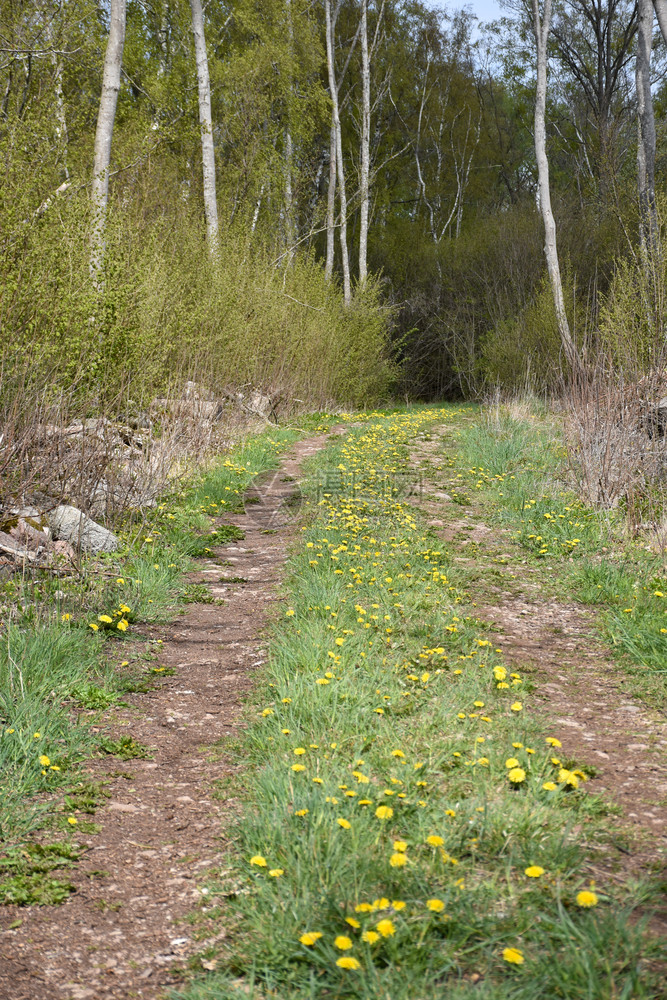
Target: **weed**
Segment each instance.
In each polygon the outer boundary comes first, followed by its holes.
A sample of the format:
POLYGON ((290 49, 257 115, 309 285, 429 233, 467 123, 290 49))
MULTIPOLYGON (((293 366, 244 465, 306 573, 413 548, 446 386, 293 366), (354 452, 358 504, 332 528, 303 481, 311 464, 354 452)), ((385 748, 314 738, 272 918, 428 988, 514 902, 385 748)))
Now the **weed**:
POLYGON ((180 598, 181 602, 185 604, 195 603, 206 604, 214 604, 216 600, 212 595, 205 584, 188 584, 181 593, 180 598))
POLYGON ((133 737, 129 736, 124 736, 117 740, 106 738, 102 739, 98 746, 100 753, 116 756, 124 760, 139 758, 150 758, 154 755, 151 749, 135 741, 133 737))

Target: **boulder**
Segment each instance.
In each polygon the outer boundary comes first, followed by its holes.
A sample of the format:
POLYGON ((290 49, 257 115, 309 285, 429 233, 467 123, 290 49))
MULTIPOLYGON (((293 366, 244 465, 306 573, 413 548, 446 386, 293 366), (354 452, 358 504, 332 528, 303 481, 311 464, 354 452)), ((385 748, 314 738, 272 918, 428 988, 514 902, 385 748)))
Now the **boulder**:
POLYGON ((48 514, 48 523, 56 539, 68 542, 76 548, 80 547, 83 551, 94 553, 115 551, 119 546, 119 539, 110 531, 93 520, 77 508, 67 505, 60 505, 48 514))

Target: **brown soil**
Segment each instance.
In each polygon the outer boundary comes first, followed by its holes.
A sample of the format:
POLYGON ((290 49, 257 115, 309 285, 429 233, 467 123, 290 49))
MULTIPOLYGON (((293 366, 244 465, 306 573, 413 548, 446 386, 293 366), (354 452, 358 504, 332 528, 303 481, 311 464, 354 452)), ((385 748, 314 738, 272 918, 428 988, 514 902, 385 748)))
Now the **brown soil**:
POLYGON ((7 907, 0 909, 0 1000, 96 1000, 163 997, 168 986, 177 985, 184 962, 207 943, 194 941, 187 915, 207 902, 202 889, 209 871, 225 862, 225 822, 239 810, 236 801, 223 795, 237 769, 229 760, 204 748, 238 731, 243 696, 251 687, 253 674, 264 660, 264 633, 272 616, 283 566, 293 534, 290 501, 299 496, 297 479, 302 460, 324 446, 323 436, 298 442, 275 474, 265 477, 254 503, 233 520, 245 533, 244 541, 219 548, 189 579, 194 583, 207 583, 213 597, 224 599, 224 606, 194 604, 165 630, 154 630, 150 638, 164 637, 158 664, 175 669, 153 692, 127 697, 130 707, 112 712, 107 732, 116 738, 126 734, 154 749, 153 758, 122 761, 112 758, 88 762, 84 777, 105 782, 110 796, 94 817, 102 831, 80 839, 88 846, 85 856, 73 870, 59 873, 77 887, 62 907, 7 907), (219 582, 224 577, 245 577, 245 584, 219 582))
MULTIPOLYGON (((667 861, 667 725, 666 717, 623 691, 624 673, 611 658, 596 630, 594 614, 583 606, 555 601, 543 589, 535 570, 517 558, 519 550, 506 533, 481 522, 473 500, 467 508, 443 498, 447 495, 430 492, 428 486, 419 505, 458 563, 493 567, 497 586, 481 578, 475 589, 478 600, 474 613, 481 620, 499 628, 497 643, 509 665, 514 664, 536 689, 526 700, 530 708, 549 719, 550 733, 561 741, 563 747, 555 752, 564 761, 575 761, 595 768, 595 776, 585 785, 588 790, 614 802, 619 809, 616 838, 608 847, 596 850, 590 873, 600 872, 605 881, 629 877, 659 879, 667 861)), ((436 460, 441 440, 423 441, 411 458, 414 465, 436 460)), ((667 932, 667 911, 653 920, 655 928, 667 932)), ((440 480, 442 473, 430 472, 431 478, 440 480)))

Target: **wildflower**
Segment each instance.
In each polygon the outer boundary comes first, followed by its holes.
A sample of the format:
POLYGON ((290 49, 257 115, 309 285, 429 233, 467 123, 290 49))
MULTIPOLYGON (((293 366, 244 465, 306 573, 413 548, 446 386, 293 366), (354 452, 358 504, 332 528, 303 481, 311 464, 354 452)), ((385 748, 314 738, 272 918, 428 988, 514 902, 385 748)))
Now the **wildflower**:
POLYGON ((61 620, 64 622, 70 621, 71 617, 70 613, 65 613, 61 616, 61 620))
POLYGON ((582 890, 577 894, 576 899, 577 905, 583 908, 590 908, 598 904, 598 898, 595 892, 588 890, 582 890))
POLYGON ((557 786, 556 785, 553 781, 548 781, 543 783, 542 787, 543 789, 548 791, 552 791, 556 790, 557 786))
POLYGON ((404 852, 407 850, 407 842, 398 840, 393 842, 393 846, 395 851, 404 852))
POLYGON ((429 899, 426 901, 426 905, 429 910, 436 913, 440 913, 444 910, 445 906, 444 902, 439 899, 435 898, 433 899, 429 899))
POLYGON ((430 845, 434 847, 440 847, 444 846, 444 839, 437 835, 431 835, 427 838, 426 842, 430 845))
POLYGON ((392 908, 397 912, 402 911, 406 906, 406 902, 399 900, 393 900, 391 904, 392 908))
POLYGON ((523 782, 526 777, 526 773, 524 769, 520 767, 515 767, 508 771, 508 779, 514 784, 519 784, 523 782))
POLYGON ((345 917, 346 921, 349 925, 355 929, 359 929, 361 925, 357 919, 350 917, 345 917))
POLYGON ((401 867, 406 865, 408 861, 407 855, 402 852, 396 852, 391 855, 390 860, 390 865, 393 867, 401 867))
POLYGON ((70 816, 69 818, 68 816, 68 823, 73 826, 77 825, 78 821, 74 816, 70 816))
POLYGON ((343 956, 336 960, 336 965, 341 968, 351 970, 356 970, 360 968, 360 964, 358 960, 352 956, 343 956))
POLYGON ((514 712, 518 712, 522 711, 523 706, 521 702, 517 701, 510 706, 512 711, 514 712))
POLYGON ((362 933, 362 940, 371 945, 375 943, 380 939, 380 935, 376 931, 368 930, 362 933))
POLYGON ((98 631, 100 626, 95 623, 89 623, 89 627, 94 631, 98 631))
POLYGON ((540 866, 536 865, 532 865, 525 869, 525 874, 529 877, 533 878, 537 878, 544 874, 545 870, 540 866))
POLYGON ((98 616, 98 620, 106 624, 111 624, 113 620, 109 615, 104 614, 98 616))
POLYGON ((292 764, 291 769, 295 772, 302 772, 306 770, 305 765, 296 763, 298 764, 292 764))
POLYGON ((124 585, 125 584, 125 580, 122 578, 117 578, 116 583, 120 585, 124 585))
POLYGON ((33 734, 33 738, 35 739, 39 739, 41 738, 41 734, 40 732, 36 732, 33 734))
POLYGON ((393 816, 393 807, 382 805, 377 808, 375 813, 376 817, 382 820, 389 819, 393 816))
POLYGON ((347 820, 343 818, 338 818, 337 821, 338 825, 343 828, 347 830, 351 828, 351 823, 347 820))
POLYGON ((293 750, 294 755, 302 755, 306 753, 306 749, 299 747, 293 750))
POLYGON ((256 855, 250 858, 250 864, 260 867, 266 867, 267 865, 266 859, 260 855, 256 855))
POLYGON ((129 625, 128 621, 125 619, 121 619, 116 626, 117 630, 124 632, 126 631, 129 625))
POLYGON ((372 904, 364 902, 355 905, 355 912, 362 913, 372 912, 373 908, 372 904))
POLYGON ((290 617, 295 615, 295 610, 290 608, 285 612, 286 616, 290 617))
POLYGON ((545 741, 547 744, 553 747, 558 748, 562 747, 562 743, 557 739, 553 737, 548 737, 545 741))
POLYGON ((353 942, 348 936, 344 935, 339 935, 335 938, 334 942, 334 946, 340 950, 347 950, 353 947, 353 942))
POLYGON ((50 759, 47 755, 40 755, 39 760, 40 765, 43 767, 47 767, 51 764, 50 759))
POLYGON ((505 768, 511 769, 519 766, 519 762, 517 758, 511 757, 505 761, 505 768))
POLYGON ((576 789, 579 785, 579 779, 575 773, 565 768, 560 768, 558 776, 558 781, 576 789))
POLYGON ((298 810, 293 814, 298 817, 302 817, 308 814, 309 810, 306 808, 298 810))
POLYGON ((383 919, 376 924, 376 929, 383 937, 387 937, 392 936, 395 932, 395 927, 392 921, 388 919, 383 919))
POLYGON ((322 932, 307 932, 300 936, 299 941, 305 946, 309 947, 315 944, 322 936, 322 932))
POLYGON ((524 963, 524 957, 522 953, 519 949, 507 947, 503 951, 502 956, 505 961, 511 964, 519 965, 524 963))

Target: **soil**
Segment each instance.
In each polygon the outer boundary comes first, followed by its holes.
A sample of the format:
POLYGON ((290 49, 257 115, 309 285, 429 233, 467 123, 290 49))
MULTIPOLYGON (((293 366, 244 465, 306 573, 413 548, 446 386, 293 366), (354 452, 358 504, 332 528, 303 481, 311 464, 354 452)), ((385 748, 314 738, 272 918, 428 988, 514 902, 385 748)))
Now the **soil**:
MULTIPOLYGON (((535 690, 526 699, 530 708, 549 720, 550 734, 562 741, 562 748, 554 752, 564 761, 586 766, 593 775, 585 786, 589 793, 598 795, 616 807, 615 835, 607 845, 596 845, 590 869, 592 877, 599 876, 600 884, 631 878, 647 879, 655 885, 667 877, 667 718, 624 691, 624 674, 600 640, 594 613, 582 605, 555 601, 532 568, 518 557, 518 549, 507 532, 483 523, 472 499, 468 508, 452 501, 445 493, 432 492, 429 484, 418 504, 432 527, 445 542, 458 563, 493 567, 495 584, 481 578, 473 596, 477 598, 475 617, 498 630, 497 644, 506 662, 516 667, 535 690)), ((434 429, 432 439, 421 442, 412 455, 412 465, 422 468, 442 455, 442 435, 450 433, 449 427, 434 429)), ((651 919, 657 933, 667 934, 667 903, 651 919)), ((436 480, 445 477, 440 473, 429 473, 436 480)))
POLYGON ((85 768, 84 779, 104 783, 109 796, 93 817, 101 832, 79 838, 86 846, 85 856, 73 869, 53 874, 73 883, 77 890, 59 907, 3 907, 0 911, 0 1000, 101 1000, 163 997, 167 989, 180 983, 185 962, 211 942, 194 941, 188 914, 206 905, 206 874, 224 864, 225 831, 240 805, 224 793, 239 780, 236 765, 222 752, 211 753, 210 746, 239 732, 243 699, 264 659, 266 630, 278 599, 283 565, 294 534, 294 505, 299 499, 298 479, 302 461, 325 445, 326 439, 322 435, 298 442, 276 471, 256 485, 245 513, 232 519, 246 533, 243 541, 218 548, 187 580, 207 584, 211 595, 225 604, 192 604, 166 629, 154 629, 144 638, 163 639, 157 663, 174 671, 149 693, 127 696, 128 706, 109 713, 104 733, 116 739, 127 734, 152 749, 152 759, 92 759, 85 768), (246 583, 220 582, 236 577, 246 583))
MULTIPOLYGON (((138 998, 157 1000, 180 981, 185 962, 212 942, 194 941, 187 915, 206 906, 206 873, 223 866, 231 822, 240 805, 229 790, 239 779, 237 766, 224 751, 211 754, 210 745, 239 732, 243 699, 265 657, 265 635, 279 591, 284 561, 293 536, 293 519, 301 462, 325 444, 320 436, 299 442, 277 471, 257 486, 246 514, 233 519, 245 532, 244 541, 219 548, 190 579, 205 584, 225 605, 192 605, 164 634, 158 663, 176 671, 150 693, 131 697, 129 709, 117 710, 108 725, 113 736, 127 734, 155 749, 152 760, 90 761, 87 770, 92 780, 105 780, 111 796, 94 816, 102 831, 85 839, 89 849, 81 863, 65 875, 77 891, 59 908, 3 908, 0 916, 0 1000, 101 1000, 138 998), (247 583, 224 582, 224 578, 243 577, 247 583)), ((535 687, 528 704, 549 719, 551 733, 563 742, 558 756, 596 769, 586 788, 617 805, 619 835, 594 853, 590 872, 604 884, 632 876, 655 877, 667 854, 667 720, 623 691, 623 675, 597 638, 593 615, 585 607, 553 601, 527 566, 517 565, 511 539, 480 521, 473 506, 467 509, 428 485, 418 504, 460 563, 471 563, 502 554, 508 559, 494 562, 498 584, 480 584, 476 616, 498 629, 498 642, 508 662, 516 665, 535 687)), ((426 470, 441 447, 437 428, 431 439, 416 443, 412 465, 426 470)), ((652 920, 657 933, 667 929, 667 915, 658 913, 652 920)))

